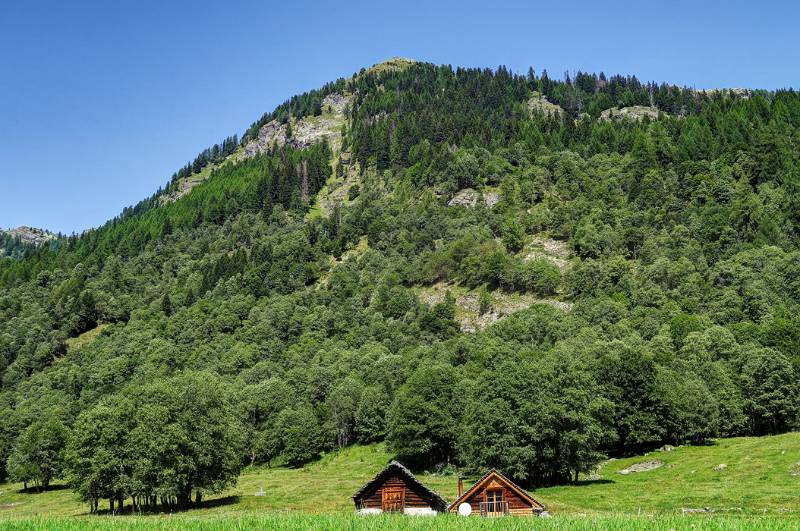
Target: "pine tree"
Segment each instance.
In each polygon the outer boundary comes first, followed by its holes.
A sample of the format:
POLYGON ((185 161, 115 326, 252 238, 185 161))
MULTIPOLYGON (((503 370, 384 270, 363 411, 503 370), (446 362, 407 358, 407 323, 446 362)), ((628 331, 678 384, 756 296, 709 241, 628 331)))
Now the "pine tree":
POLYGON ((164 314, 168 317, 172 314, 172 305, 171 300, 168 293, 165 293, 162 298, 161 304, 161 308, 164 314))

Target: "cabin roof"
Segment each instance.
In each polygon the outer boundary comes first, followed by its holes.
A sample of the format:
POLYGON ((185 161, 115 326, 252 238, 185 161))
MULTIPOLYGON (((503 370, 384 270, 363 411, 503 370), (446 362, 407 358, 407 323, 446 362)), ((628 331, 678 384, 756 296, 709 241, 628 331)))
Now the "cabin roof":
POLYGON ((513 491, 522 498, 527 501, 538 511, 544 510, 545 506, 520 487, 509 478, 496 469, 492 468, 478 480, 460 496, 448 506, 448 511, 456 507, 461 503, 470 498, 492 478, 496 478, 507 485, 507 487, 513 491))
POLYGON ((446 510, 447 506, 446 500, 435 491, 434 491, 418 480, 407 468, 397 461, 393 460, 371 480, 359 489, 352 497, 356 502, 390 477, 393 472, 397 472, 409 482, 417 487, 431 499, 431 505, 436 509, 440 511, 446 510))

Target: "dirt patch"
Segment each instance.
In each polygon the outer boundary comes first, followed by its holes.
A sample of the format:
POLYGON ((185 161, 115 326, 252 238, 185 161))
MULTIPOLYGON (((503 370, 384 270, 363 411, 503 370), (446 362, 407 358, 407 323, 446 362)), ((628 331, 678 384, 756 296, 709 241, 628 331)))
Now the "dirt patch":
POLYGON ((790 475, 794 477, 800 477, 800 462, 796 462, 790 469, 790 475))
POLYGON ((628 467, 618 471, 619 474, 626 475, 632 473, 647 472, 662 467, 664 463, 660 460, 652 460, 633 464, 628 467))
POLYGON ((12 502, 14 503, 0 504, 0 510, 7 509, 11 509, 16 506, 21 505, 21 502, 12 502))

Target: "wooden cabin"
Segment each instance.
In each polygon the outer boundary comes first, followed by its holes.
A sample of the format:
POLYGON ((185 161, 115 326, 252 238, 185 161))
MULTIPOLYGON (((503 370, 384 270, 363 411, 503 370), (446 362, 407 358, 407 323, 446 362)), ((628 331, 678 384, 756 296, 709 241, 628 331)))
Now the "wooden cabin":
POLYGON ((439 494, 425 486, 407 469, 397 461, 393 461, 352 496, 358 512, 362 514, 378 514, 384 512, 394 512, 415 515, 433 515, 446 511, 447 503, 439 494))
POLYGON ((507 515, 532 516, 541 514, 545 509, 544 505, 535 499, 524 490, 497 470, 492 469, 464 492, 461 480, 459 480, 459 497, 448 507, 448 511, 465 516, 473 515, 486 516, 502 516, 507 515))

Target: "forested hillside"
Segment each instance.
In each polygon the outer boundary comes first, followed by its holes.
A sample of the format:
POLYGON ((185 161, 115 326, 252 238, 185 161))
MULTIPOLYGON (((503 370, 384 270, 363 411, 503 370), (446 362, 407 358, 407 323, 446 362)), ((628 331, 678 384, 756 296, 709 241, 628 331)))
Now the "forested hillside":
POLYGON ((494 465, 526 485, 562 484, 592 470, 605 454, 624 455, 674 443, 702 443, 713 437, 773 434, 797 429, 800 418, 800 248, 800 97, 795 91, 698 91, 626 77, 580 73, 557 80, 546 75, 393 61, 293 98, 259 120, 241 137, 229 137, 178 172, 166 188, 99 228, 0 261, 0 476, 41 485, 62 476, 96 509, 97 499, 132 500, 141 507, 178 505, 228 487, 246 463, 302 464, 335 447, 385 440, 391 452, 414 467, 478 472, 494 465), (291 141, 334 112, 327 104, 334 97, 347 102, 339 143, 291 141), (274 140, 252 156, 245 148, 261 134, 274 140), (203 171, 186 195, 164 197, 203 171))

